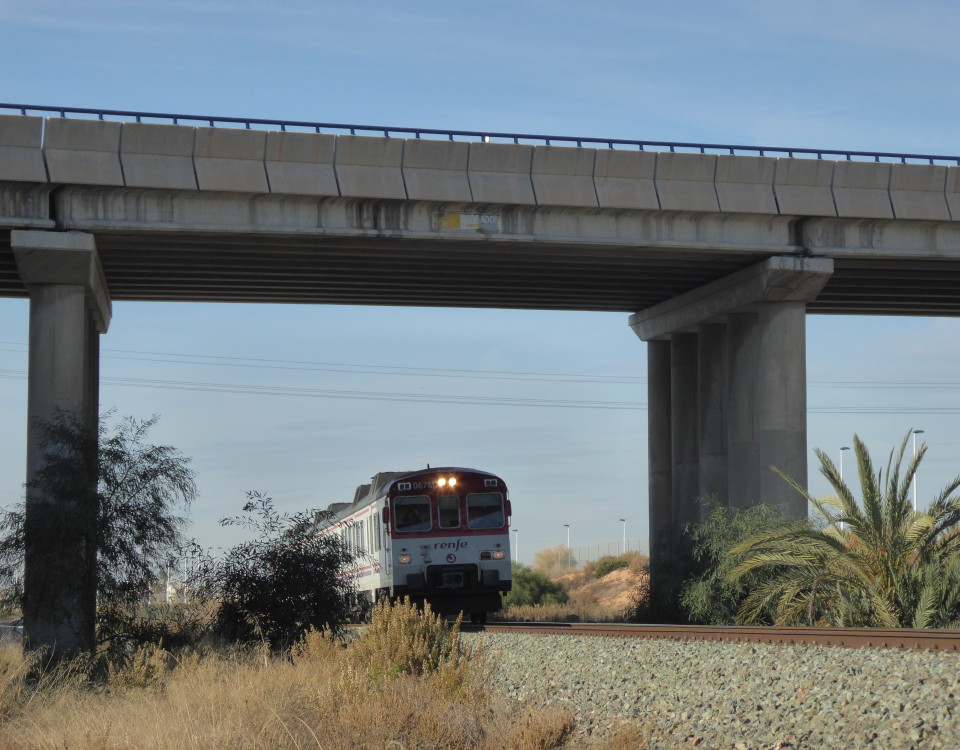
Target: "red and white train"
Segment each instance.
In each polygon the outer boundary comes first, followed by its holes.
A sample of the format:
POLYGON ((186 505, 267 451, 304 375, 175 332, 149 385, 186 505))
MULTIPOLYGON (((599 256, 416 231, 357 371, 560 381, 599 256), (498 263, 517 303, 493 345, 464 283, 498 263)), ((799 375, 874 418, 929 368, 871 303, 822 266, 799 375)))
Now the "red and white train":
POLYGON ((462 612, 474 622, 485 622, 488 613, 501 609, 501 594, 511 589, 511 564, 509 548, 510 500, 505 482, 496 475, 471 469, 448 467, 406 472, 378 472, 369 483, 357 488, 353 502, 333 504, 328 509, 334 516, 325 534, 338 534, 356 554, 356 567, 348 572, 368 606, 385 598, 409 597, 417 603, 428 602, 434 612, 446 615, 462 612))

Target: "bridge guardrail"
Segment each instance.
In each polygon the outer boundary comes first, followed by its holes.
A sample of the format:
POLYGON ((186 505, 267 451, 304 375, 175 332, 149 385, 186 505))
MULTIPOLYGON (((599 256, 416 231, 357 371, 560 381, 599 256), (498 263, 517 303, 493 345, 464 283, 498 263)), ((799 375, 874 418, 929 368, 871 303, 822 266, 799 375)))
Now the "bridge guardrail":
POLYGON ((573 145, 580 147, 635 148, 642 151, 667 151, 673 153, 708 153, 826 159, 840 161, 863 161, 960 165, 960 156, 885 152, 701 143, 510 133, 492 131, 397 127, 257 118, 178 114, 121 110, 0 103, 0 114, 13 111, 22 115, 34 114, 63 117, 92 115, 101 120, 172 123, 177 124, 201 124, 211 126, 242 126, 247 129, 276 128, 281 130, 380 135, 386 137, 442 138, 452 141, 460 140, 488 142, 527 143, 547 145, 573 145))

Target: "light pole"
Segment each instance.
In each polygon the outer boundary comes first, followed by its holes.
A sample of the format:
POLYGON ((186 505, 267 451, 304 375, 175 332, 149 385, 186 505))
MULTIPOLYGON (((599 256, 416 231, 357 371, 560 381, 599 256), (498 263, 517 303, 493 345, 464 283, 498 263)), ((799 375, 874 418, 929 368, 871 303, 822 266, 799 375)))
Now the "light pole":
POLYGON ((566 529, 567 540, 566 542, 567 550, 566 569, 569 569, 571 560, 570 541, 570 524, 563 524, 566 529))
POLYGON ((627 551, 626 530, 625 523, 626 525, 626 518, 620 518, 619 521, 621 522, 623 529, 623 548, 622 555, 627 551))
MULTIPOLYGON (((915 512, 917 509, 917 486, 918 482, 916 472, 913 478, 913 505, 915 512)), ((919 429, 912 430, 913 436, 913 457, 916 458, 917 452, 917 447, 916 438, 917 434, 923 434, 925 430, 919 429)))
POLYGON ((844 452, 850 450, 850 446, 844 446, 840 448, 840 458, 839 473, 839 477, 842 482, 843 479, 843 466, 844 452))
POLYGON ((515 528, 512 530, 514 534, 514 561, 519 564, 519 558, 518 535, 518 530, 515 528))

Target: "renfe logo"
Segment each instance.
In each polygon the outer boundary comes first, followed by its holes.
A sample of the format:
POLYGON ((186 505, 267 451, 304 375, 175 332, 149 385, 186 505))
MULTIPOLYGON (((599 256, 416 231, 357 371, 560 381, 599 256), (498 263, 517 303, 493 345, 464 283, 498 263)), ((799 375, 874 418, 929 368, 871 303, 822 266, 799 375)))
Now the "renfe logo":
POLYGON ((438 542, 434 544, 434 549, 443 550, 459 550, 468 546, 468 542, 462 539, 457 539, 456 541, 442 542, 438 542))

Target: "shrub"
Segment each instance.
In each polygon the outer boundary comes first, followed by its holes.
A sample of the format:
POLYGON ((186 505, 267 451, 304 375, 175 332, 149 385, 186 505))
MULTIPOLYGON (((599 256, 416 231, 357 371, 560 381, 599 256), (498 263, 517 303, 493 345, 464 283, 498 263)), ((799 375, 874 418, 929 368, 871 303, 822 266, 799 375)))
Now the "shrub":
POLYGON ((221 520, 222 525, 243 525, 257 532, 259 537, 231 548, 223 560, 215 565, 207 561, 201 574, 208 594, 221 600, 215 623, 219 633, 228 640, 243 641, 264 640, 274 651, 288 649, 310 629, 336 629, 350 618, 358 603, 351 580, 342 573, 354 558, 339 536, 319 534, 326 516, 313 513, 283 514, 276 513, 271 499, 259 493, 249 493, 243 516, 221 520))
MULTIPOLYGON (((732 552, 738 545, 762 532, 773 532, 799 526, 805 523, 787 516, 779 507, 771 505, 759 505, 747 508, 738 508, 715 505, 710 508, 703 521, 689 529, 687 533, 692 542, 693 557, 700 571, 683 583, 680 602, 691 623, 714 625, 735 625, 738 610, 749 593, 776 575, 775 569, 753 571, 732 582, 730 575, 741 559, 732 552)), ((774 617, 772 610, 758 618, 758 624, 772 624, 774 617)))
POLYGON ((348 646, 348 659, 355 669, 366 672, 374 679, 398 677, 402 675, 424 675, 459 669, 465 665, 459 637, 460 619, 449 625, 438 615, 433 613, 428 602, 421 610, 407 598, 392 605, 386 600, 374 607, 370 625, 348 646))
POLYGON ((614 571, 619 569, 628 568, 630 564, 628 560, 623 557, 604 557, 597 561, 593 571, 594 577, 598 579, 604 577, 614 571))
POLYGON ((515 607, 525 607, 546 604, 563 604, 569 599, 563 586, 553 582, 543 573, 515 562, 512 566, 512 590, 505 595, 503 605, 504 609, 515 607))

